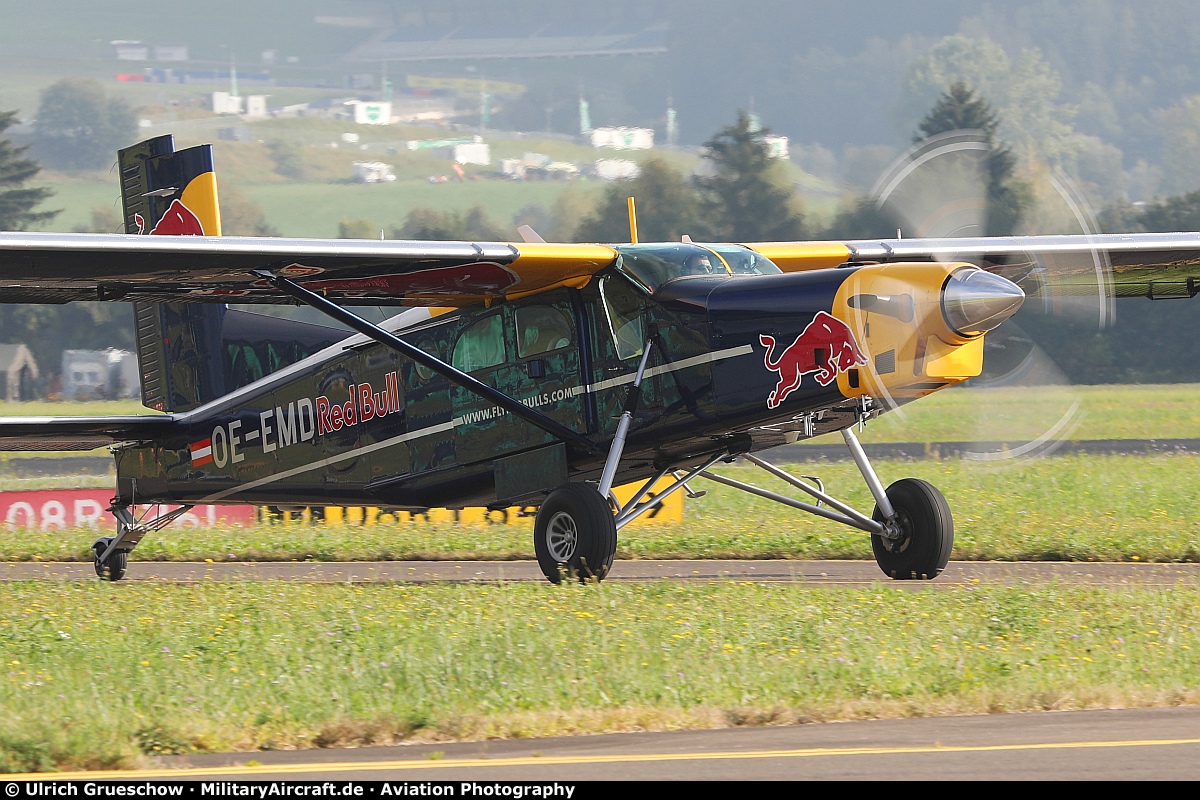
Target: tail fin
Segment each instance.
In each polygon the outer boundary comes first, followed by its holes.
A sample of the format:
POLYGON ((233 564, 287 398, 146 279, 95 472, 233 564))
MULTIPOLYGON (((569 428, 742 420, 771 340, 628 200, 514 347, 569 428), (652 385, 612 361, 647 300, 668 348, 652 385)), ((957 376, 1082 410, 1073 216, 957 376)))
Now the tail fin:
MULTIPOLYGON (((166 412, 186 411, 213 400, 348 336, 338 329, 226 309, 225 305, 134 302, 135 328, 144 406, 166 412)), ((211 144, 175 151, 172 135, 153 138, 122 150, 118 154, 126 232, 131 234, 220 236, 221 223, 211 144)))

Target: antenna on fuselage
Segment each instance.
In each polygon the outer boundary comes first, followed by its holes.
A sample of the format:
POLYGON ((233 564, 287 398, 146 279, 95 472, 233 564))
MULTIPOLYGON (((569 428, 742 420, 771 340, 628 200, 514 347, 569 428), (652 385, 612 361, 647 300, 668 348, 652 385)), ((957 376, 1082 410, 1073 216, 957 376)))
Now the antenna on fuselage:
POLYGON ((634 197, 629 197, 627 200, 631 244, 638 244, 638 237, 636 215, 636 205, 634 197))

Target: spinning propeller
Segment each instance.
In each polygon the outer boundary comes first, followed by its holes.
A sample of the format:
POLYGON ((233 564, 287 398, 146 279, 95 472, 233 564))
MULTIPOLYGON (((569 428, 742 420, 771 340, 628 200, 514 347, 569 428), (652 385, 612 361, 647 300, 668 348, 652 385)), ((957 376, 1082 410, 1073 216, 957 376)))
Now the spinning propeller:
MULTIPOLYGON (((1021 322, 1041 327, 1040 317, 1088 324, 1095 331, 1111 326, 1114 319, 1113 297, 1107 283, 1108 265, 1101 251, 1069 255, 1032 252, 981 256, 977 240, 966 253, 949 246, 937 256, 937 261, 973 263, 990 273, 962 273, 970 279, 956 287, 954 277, 947 286, 942 310, 926 305, 919 314, 943 313, 953 328, 955 313, 974 322, 987 319, 993 311, 1005 319, 1011 312, 1011 302, 1000 285, 987 286, 993 274, 1017 283, 1027 297, 1017 315, 986 334, 984 341, 984 373, 954 390, 954 420, 938 420, 939 439, 969 442, 963 453, 966 458, 993 463, 1050 453, 1069 437, 1084 416, 1082 400, 1050 353, 1036 343, 1021 322)), ((982 132, 957 130, 933 136, 914 145, 885 170, 871 191, 878 218, 895 223, 897 239, 976 239, 1000 233, 1026 235, 1098 233, 1096 222, 1080 192, 1063 173, 1049 173, 1046 186, 1035 187, 1036 206, 1007 231, 988 230, 1005 209, 996 209, 988 195, 989 159, 994 152, 982 132)), ((885 397, 900 425, 910 418, 901 399, 885 397)))

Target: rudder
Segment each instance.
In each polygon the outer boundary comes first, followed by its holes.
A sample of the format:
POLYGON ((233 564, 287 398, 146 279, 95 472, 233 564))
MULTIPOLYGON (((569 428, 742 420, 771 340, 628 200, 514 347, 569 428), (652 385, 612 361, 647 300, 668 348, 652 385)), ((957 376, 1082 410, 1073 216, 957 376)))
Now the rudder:
MULTIPOLYGON (((223 304, 174 302, 166 303, 133 303, 143 405, 163 412, 189 411, 346 337, 346 333, 333 328, 227 309, 223 304), (257 367, 247 369, 248 360, 257 367)), ((171 134, 149 139, 118 152, 126 234, 221 236, 221 223, 211 144, 176 151, 171 134)))

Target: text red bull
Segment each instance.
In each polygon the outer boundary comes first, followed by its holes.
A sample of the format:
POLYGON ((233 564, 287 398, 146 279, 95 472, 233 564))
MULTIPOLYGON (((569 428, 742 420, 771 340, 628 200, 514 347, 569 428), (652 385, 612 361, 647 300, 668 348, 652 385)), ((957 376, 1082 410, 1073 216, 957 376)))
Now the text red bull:
POLYGON ((851 330, 845 323, 822 310, 817 314, 793 343, 782 350, 777 358, 773 357, 776 343, 775 337, 767 335, 759 335, 760 343, 766 348, 764 363, 767 369, 779 374, 778 384, 767 398, 767 406, 771 409, 777 408, 789 395, 800 387, 803 375, 812 373, 821 386, 828 386, 840 372, 868 363, 851 330))

